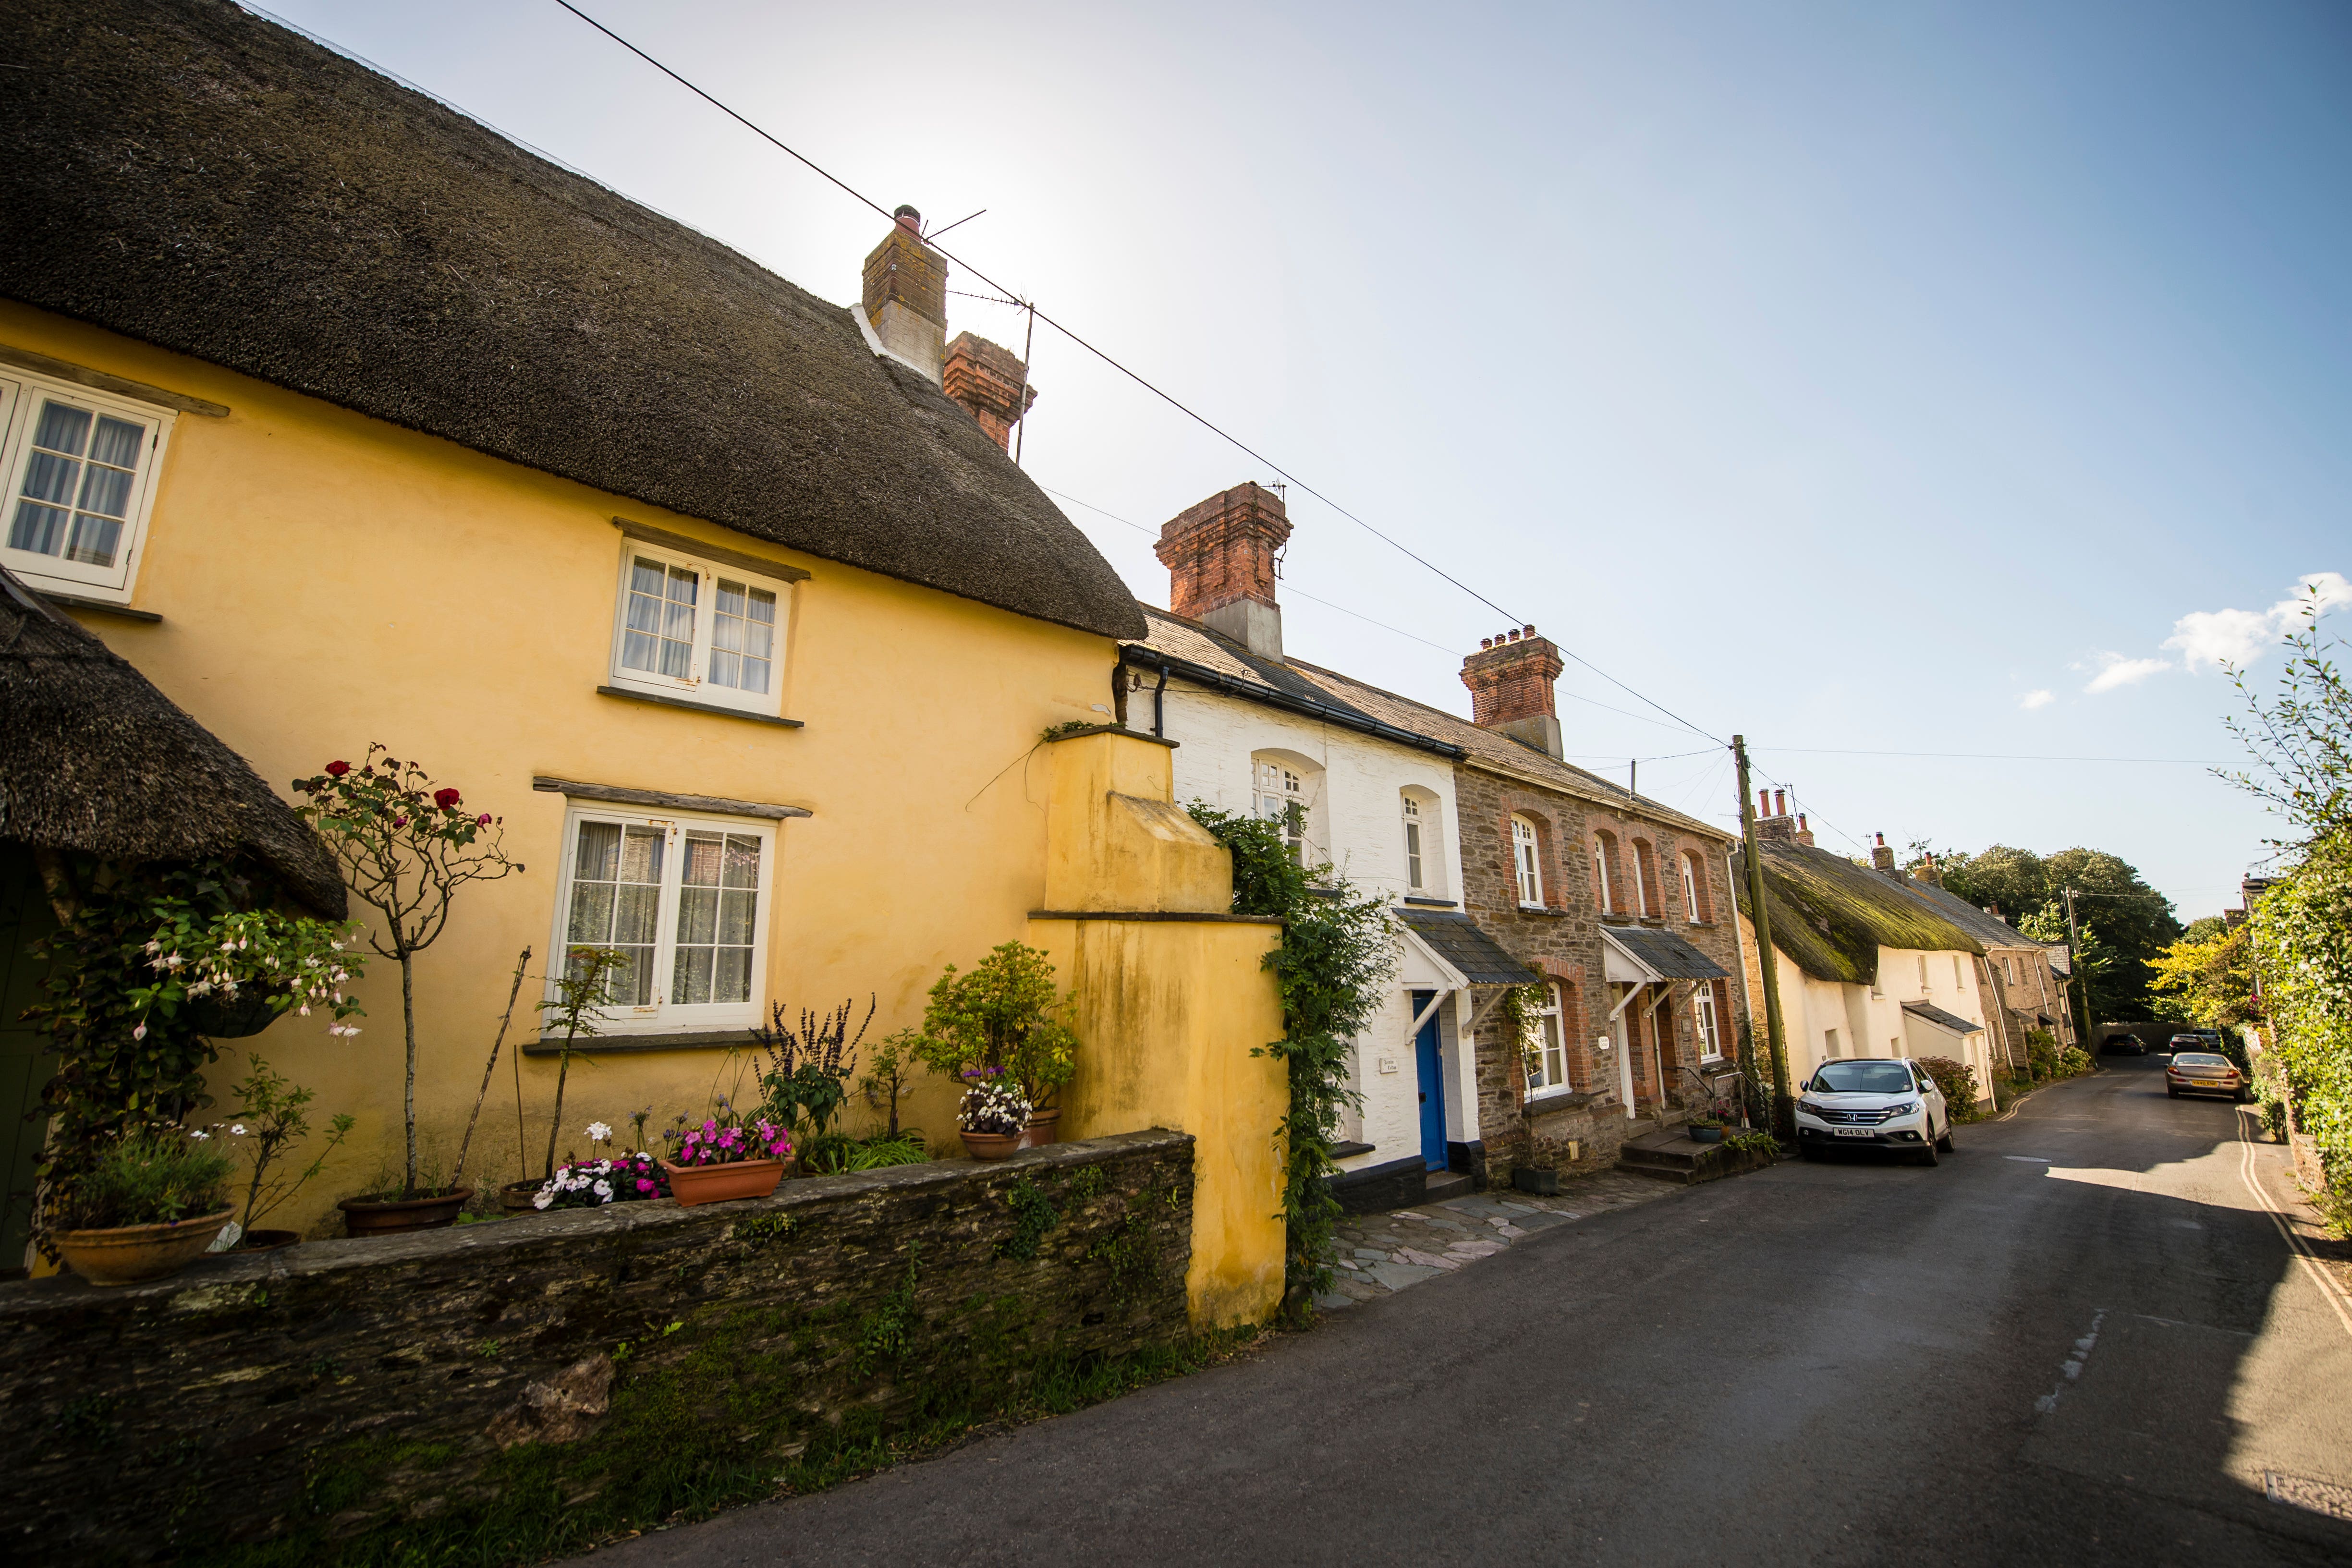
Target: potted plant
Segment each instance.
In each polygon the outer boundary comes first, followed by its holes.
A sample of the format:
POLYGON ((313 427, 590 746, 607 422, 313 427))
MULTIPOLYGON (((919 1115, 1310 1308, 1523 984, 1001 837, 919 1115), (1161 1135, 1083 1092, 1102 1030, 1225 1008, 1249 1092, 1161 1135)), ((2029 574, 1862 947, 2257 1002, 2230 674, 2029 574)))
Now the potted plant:
POLYGON ((212 1145, 209 1133, 165 1124, 136 1127, 109 1140, 67 1197, 49 1239, 74 1271, 93 1285, 123 1285, 163 1278, 178 1271, 207 1249, 233 1216, 226 1190, 232 1162, 212 1145))
POLYGON ((688 1125, 682 1113, 665 1136, 673 1152, 660 1162, 669 1179, 671 1194, 681 1206, 770 1196, 780 1182, 793 1151, 790 1133, 764 1113, 741 1113, 723 1096, 718 1101, 718 1112, 698 1125, 688 1125))
POLYGON ((870 997, 868 1012, 853 1037, 847 1028, 855 998, 821 1017, 803 1008, 797 1030, 786 1023, 782 1004, 772 1004, 771 1027, 753 1029, 751 1038, 767 1061, 759 1079, 769 1116, 790 1130, 805 1120, 811 1140, 823 1137, 847 1095, 847 1082, 856 1071, 857 1048, 877 1009, 870 997))
POLYGON ((1702 1113, 1692 1117, 1686 1126, 1687 1136, 1693 1141, 1704 1144, 1717 1144, 1723 1141, 1725 1134, 1725 1124, 1721 1117, 1709 1113, 1702 1113))
POLYGON ((352 1234, 398 1231, 450 1225, 471 1191, 462 1188, 427 1190, 420 1180, 415 1091, 417 1061, 414 980, 416 957, 446 931, 457 890, 474 882, 495 880, 525 869, 502 852, 500 825, 491 815, 468 811, 457 789, 436 785, 419 765, 391 758, 381 745, 371 745, 364 763, 330 762, 322 772, 291 786, 308 799, 299 810, 336 854, 352 892, 383 916, 383 928, 368 936, 372 947, 401 967, 404 1051, 403 1179, 394 1192, 345 1200, 341 1206, 352 1234))
POLYGON ((965 1091, 958 1109, 959 1132, 971 1157, 982 1160, 1004 1160, 1024 1145, 1034 1111, 1030 1102, 1009 1075, 989 1075, 965 1091))
MULTIPOLYGON (((592 1144, 592 1157, 585 1161, 572 1161, 555 1170, 534 1195, 530 1207, 538 1210, 600 1207, 620 1202, 643 1201, 672 1196, 667 1170, 653 1155, 642 1151, 595 1155, 596 1146, 612 1139, 612 1127, 595 1121, 584 1129, 592 1144)), ((642 1132, 642 1118, 636 1118, 642 1132)))
POLYGON ((299 1235, 290 1230, 256 1228, 256 1223, 289 1201, 320 1171, 356 1124, 354 1116, 341 1113, 331 1119, 326 1142, 308 1166, 289 1175, 284 1160, 291 1146, 310 1135, 306 1108, 314 1097, 311 1090, 293 1085, 257 1056, 248 1058, 248 1076, 233 1089, 240 1108, 226 1132, 243 1142, 236 1147, 252 1162, 238 1218, 221 1233, 229 1249, 239 1251, 270 1250, 297 1243, 299 1235))
POLYGON ((951 964, 931 989, 918 1053, 931 1069, 972 1084, 999 1074, 1008 1077, 1029 1109, 1030 1123, 1020 1134, 1026 1145, 1055 1142, 1060 1108, 1051 1103, 1055 1092, 1070 1081, 1075 1071, 1076 1037, 1058 1018, 1064 1000, 1054 985, 1054 967, 1042 951, 1016 941, 1001 945, 962 976, 951 964))
POLYGON ((359 928, 268 910, 233 912, 205 921, 186 899, 164 897, 153 904, 160 921, 143 950, 152 979, 129 990, 127 998, 140 1019, 133 1038, 144 1040, 148 1018, 184 1012, 188 1022, 207 1038, 234 1039, 255 1035, 289 1011, 306 1017, 321 1010, 330 1014, 329 1034, 339 1038, 355 1036, 360 1029, 344 1021, 364 1012, 345 988, 364 970, 364 956, 354 950, 359 928))

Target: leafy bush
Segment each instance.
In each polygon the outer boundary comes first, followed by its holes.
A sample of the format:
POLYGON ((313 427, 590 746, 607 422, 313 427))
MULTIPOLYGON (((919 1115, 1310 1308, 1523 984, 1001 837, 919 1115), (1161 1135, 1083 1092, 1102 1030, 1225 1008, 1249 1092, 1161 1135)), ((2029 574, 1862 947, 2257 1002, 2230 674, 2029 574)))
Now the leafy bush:
POLYGON ((1948 1110, 1955 1117, 1972 1118, 1979 1096, 1973 1068, 1954 1059, 1940 1056, 1918 1058, 1918 1065, 1928 1072, 1945 1099, 1948 1110))
POLYGON ((1000 1071, 1011 1077, 1032 1109, 1046 1108, 1054 1090, 1068 1082, 1075 1072, 1076 1035, 1058 1018, 1065 1001, 1054 983, 1055 967, 1043 951, 1013 940, 999 946, 963 976, 950 964, 932 988, 917 1053, 927 1065, 946 1076, 973 1080, 1000 1071))
POLYGON ((2057 1075, 2059 1050, 2057 1039, 2053 1032, 2046 1029, 2037 1027, 2027 1030, 2026 1039, 2030 1073, 2034 1082, 2043 1081, 2057 1075))
POLYGON ((1721 1144, 1724 1148, 1737 1152, 1771 1155, 1778 1155, 1779 1143, 1769 1134, 1758 1130, 1728 1133, 1721 1144))
POLYGON ((210 1144, 210 1134, 159 1124, 129 1131, 107 1142, 70 1196, 58 1228, 91 1229, 170 1223, 217 1212, 229 1207, 226 1186, 232 1161, 210 1144))
POLYGON ((2070 1077, 2093 1071, 2095 1064, 2089 1054, 2079 1047, 2067 1047, 2059 1056, 2057 1063, 2058 1076, 2070 1077))

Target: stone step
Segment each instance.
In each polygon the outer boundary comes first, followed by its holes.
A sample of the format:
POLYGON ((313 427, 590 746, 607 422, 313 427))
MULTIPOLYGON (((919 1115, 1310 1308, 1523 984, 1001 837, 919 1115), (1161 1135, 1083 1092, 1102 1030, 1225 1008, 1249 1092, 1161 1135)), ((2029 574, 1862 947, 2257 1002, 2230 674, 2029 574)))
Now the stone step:
POLYGON ((1700 1179, 1696 1159, 1687 1155, 1628 1146, 1621 1150, 1616 1168, 1626 1173, 1683 1185, 1690 1185, 1700 1179))
POLYGON ((1447 1171, 1433 1171, 1427 1174, 1423 1202, 1433 1203, 1471 1196, 1475 1186, 1472 1176, 1465 1173, 1447 1171))

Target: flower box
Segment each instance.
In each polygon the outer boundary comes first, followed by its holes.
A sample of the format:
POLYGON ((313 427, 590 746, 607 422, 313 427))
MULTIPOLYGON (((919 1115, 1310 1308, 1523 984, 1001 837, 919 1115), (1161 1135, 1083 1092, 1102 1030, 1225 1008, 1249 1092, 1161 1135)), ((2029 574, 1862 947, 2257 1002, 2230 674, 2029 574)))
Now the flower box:
POLYGON ((779 1159, 757 1159, 694 1166, 679 1166, 664 1159, 660 1164, 668 1176, 672 1197, 683 1207, 772 1196, 785 1173, 786 1162, 779 1159))

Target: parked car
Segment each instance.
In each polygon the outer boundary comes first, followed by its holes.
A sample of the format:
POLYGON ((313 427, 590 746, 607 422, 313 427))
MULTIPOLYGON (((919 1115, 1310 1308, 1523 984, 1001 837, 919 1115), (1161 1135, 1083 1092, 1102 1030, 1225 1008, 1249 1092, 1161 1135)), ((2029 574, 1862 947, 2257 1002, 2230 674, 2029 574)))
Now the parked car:
POLYGON ((2250 1096, 2243 1073, 2228 1058, 2213 1051, 2177 1050, 2166 1070, 2168 1095, 2177 1098, 2185 1093, 2223 1094, 2241 1103, 2250 1096))
POLYGON ((1950 1112, 1932 1076, 1914 1062, 1901 1059, 1846 1059, 1824 1062, 1806 1084, 1795 1110, 1799 1149, 1806 1159, 1820 1159, 1832 1147, 1873 1147, 1907 1153, 1930 1166, 1953 1148, 1950 1112))
POLYGON ((2127 1033, 2113 1033, 2103 1039, 2099 1049, 2101 1054, 2117 1054, 2144 1055, 2147 1053, 2147 1047, 2137 1036, 2127 1033))

